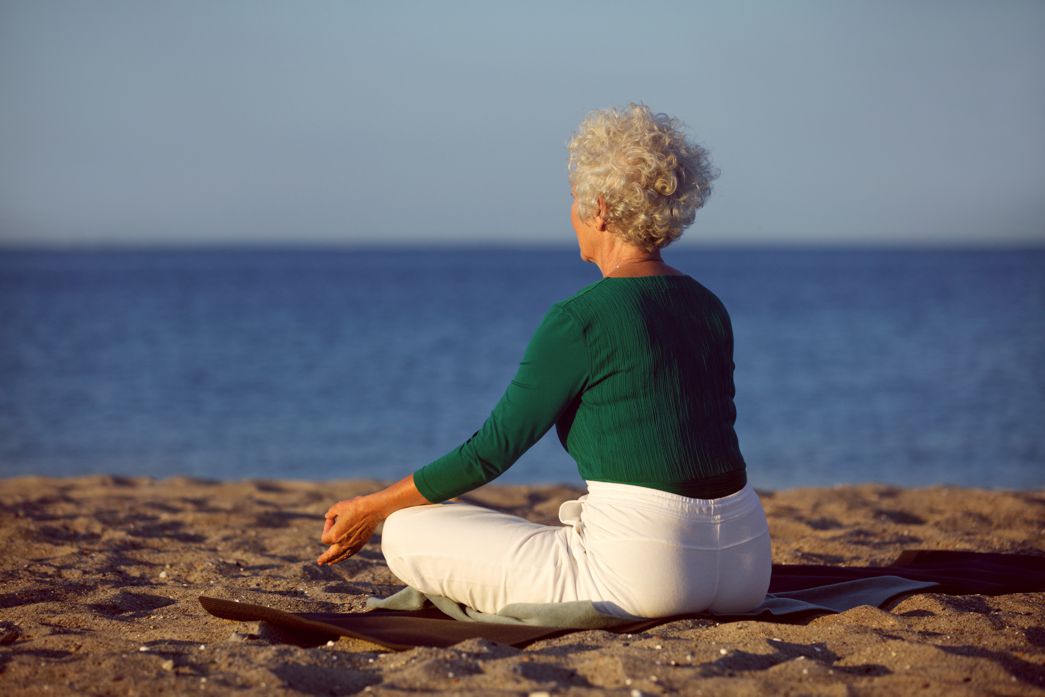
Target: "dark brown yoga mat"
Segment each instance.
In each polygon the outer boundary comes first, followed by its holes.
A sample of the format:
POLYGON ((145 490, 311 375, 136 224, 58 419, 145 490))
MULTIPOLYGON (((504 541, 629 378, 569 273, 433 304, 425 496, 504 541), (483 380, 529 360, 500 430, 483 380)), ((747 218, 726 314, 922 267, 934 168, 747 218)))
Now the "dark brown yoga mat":
MULTIPOLYGON (((953 594, 1000 594, 1020 592, 1039 592, 1045 590, 1045 556, 943 551, 906 551, 891 565, 884 567, 839 567, 812 565, 774 565, 770 594, 782 602, 782 610, 767 609, 732 617, 694 614, 629 622, 610 627, 609 631, 635 633, 678 619, 711 618, 721 622, 735 619, 798 622, 813 616, 870 603, 882 605, 896 597, 920 590, 953 594)), ((201 605, 213 615, 229 620, 266 622, 279 628, 286 641, 304 646, 315 646, 345 635, 399 650, 420 646, 449 646, 469 638, 481 637, 522 648, 535 641, 570 633, 576 629, 453 620, 432 606, 419 610, 376 610, 360 613, 290 613, 269 607, 201 596, 201 605)))
POLYGON ((774 593, 810 588, 819 585, 854 579, 890 575, 916 580, 933 582, 940 585, 933 592, 958 595, 967 594, 997 595, 1011 593, 1045 591, 1045 556, 937 550, 906 550, 887 567, 850 567, 815 565, 774 565, 769 592, 774 593))
MULTIPOLYGON (((540 639, 563 635, 578 630, 525 625, 457 621, 431 607, 416 611, 375 610, 361 613, 289 613, 269 607, 200 596, 200 604, 211 614, 229 620, 267 622, 283 630, 281 639, 302 646, 317 646, 344 636, 365 640, 395 650, 404 650, 420 646, 446 647, 471 638, 481 637, 521 648, 540 639)), ((649 627, 661 621, 649 620, 649 627)))

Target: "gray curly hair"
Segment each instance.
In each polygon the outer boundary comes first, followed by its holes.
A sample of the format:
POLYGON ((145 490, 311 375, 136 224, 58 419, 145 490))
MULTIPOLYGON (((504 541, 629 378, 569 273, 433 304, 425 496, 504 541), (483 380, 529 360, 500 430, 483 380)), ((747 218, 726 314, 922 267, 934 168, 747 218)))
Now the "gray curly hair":
POLYGON ((611 108, 594 111, 587 116, 569 142, 569 179, 577 204, 578 215, 583 219, 591 219, 598 211, 597 199, 601 196, 607 205, 606 229, 633 244, 649 251, 665 247, 680 236, 711 193, 711 182, 720 174, 711 164, 707 150, 687 139, 682 122, 665 114, 655 114, 644 104, 630 103, 625 109, 611 108))

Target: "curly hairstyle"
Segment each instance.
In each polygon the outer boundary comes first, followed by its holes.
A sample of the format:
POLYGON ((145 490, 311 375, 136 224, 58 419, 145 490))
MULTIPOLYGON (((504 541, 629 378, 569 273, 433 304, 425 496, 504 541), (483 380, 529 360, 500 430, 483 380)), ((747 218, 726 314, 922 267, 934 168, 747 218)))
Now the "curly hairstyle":
POLYGON ((665 114, 655 114, 644 104, 630 103, 625 109, 611 108, 594 111, 587 116, 569 142, 569 178, 577 203, 577 213, 583 219, 591 219, 598 211, 597 198, 602 195, 607 207, 607 229, 630 243, 650 251, 665 247, 680 236, 711 193, 711 182, 720 174, 710 163, 708 150, 686 139, 682 122, 665 114))

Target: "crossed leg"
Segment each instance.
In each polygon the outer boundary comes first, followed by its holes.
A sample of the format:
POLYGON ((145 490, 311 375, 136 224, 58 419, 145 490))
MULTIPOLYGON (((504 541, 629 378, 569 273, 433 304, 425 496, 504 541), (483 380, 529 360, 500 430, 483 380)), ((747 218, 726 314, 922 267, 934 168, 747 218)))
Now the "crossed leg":
POLYGON ((560 602, 585 599, 581 594, 588 590, 575 554, 583 556, 583 549, 574 528, 567 526, 551 526, 534 523, 520 517, 465 503, 451 503, 412 507, 397 511, 386 519, 382 534, 382 552, 391 571, 403 582, 425 593, 443 596, 487 613, 496 613, 506 605, 521 602, 560 602))

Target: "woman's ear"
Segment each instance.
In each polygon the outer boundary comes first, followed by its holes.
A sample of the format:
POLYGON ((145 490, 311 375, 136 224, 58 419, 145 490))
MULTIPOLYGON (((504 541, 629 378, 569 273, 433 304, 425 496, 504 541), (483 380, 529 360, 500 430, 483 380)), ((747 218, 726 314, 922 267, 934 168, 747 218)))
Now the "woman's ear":
POLYGON ((595 227, 600 231, 604 231, 606 228, 606 221, 608 209, 605 200, 601 194, 597 198, 597 205, 598 209, 595 215, 594 220, 595 227))

